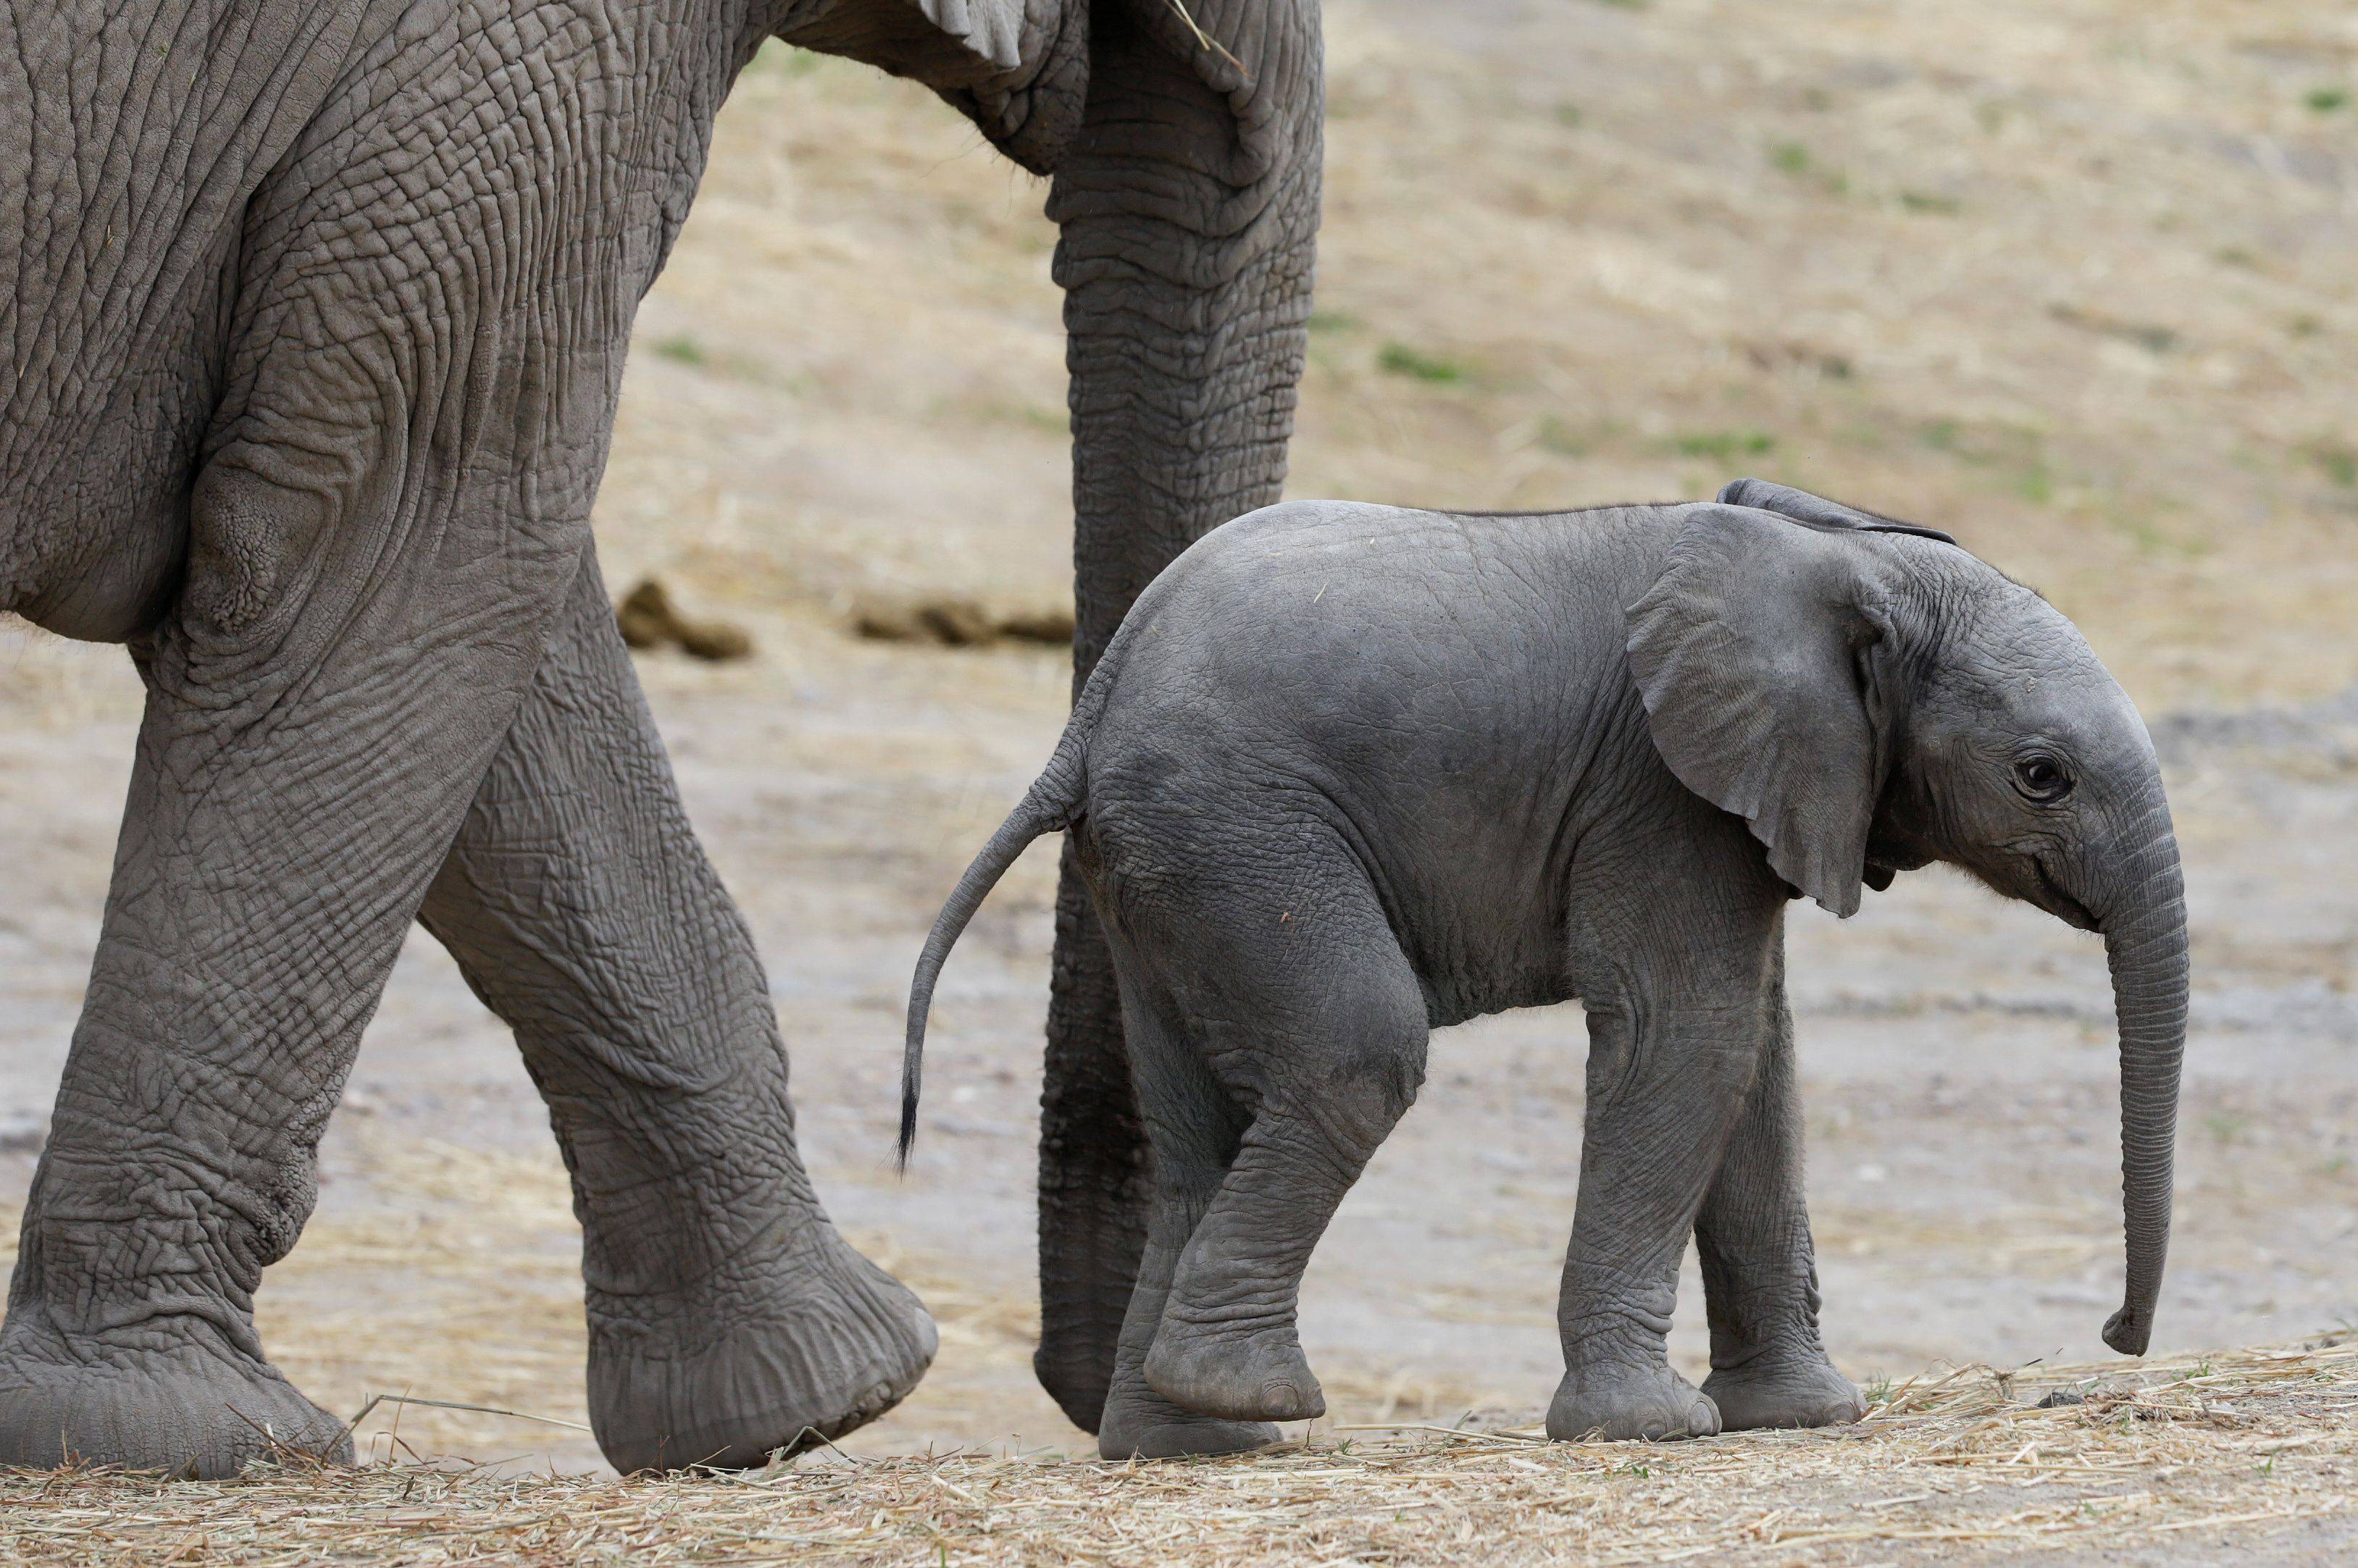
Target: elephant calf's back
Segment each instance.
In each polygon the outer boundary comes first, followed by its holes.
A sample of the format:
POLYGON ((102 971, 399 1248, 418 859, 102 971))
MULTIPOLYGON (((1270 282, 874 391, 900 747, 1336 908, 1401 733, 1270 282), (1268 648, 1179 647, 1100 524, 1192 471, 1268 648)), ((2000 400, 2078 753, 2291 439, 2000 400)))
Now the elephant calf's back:
MULTIPOLYGON (((1618 596, 1643 561, 1600 517, 1472 518, 1347 503, 1303 502, 1253 514, 1206 537, 1142 599, 1090 746, 1091 811, 1109 840, 1151 836, 1174 859, 1201 827, 1251 817, 1291 823, 1304 839, 1337 839, 1367 871, 1443 1021, 1563 997, 1563 860, 1597 747, 1643 741, 1622 654, 1618 596)), ((1257 831, 1251 840, 1284 861, 1284 840, 1257 831)))

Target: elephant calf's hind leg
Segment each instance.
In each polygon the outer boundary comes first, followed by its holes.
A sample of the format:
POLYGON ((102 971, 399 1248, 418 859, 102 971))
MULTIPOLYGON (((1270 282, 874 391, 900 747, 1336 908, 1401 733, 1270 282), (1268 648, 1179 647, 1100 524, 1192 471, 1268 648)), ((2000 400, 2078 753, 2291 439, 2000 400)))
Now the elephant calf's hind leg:
MULTIPOLYGON (((1303 943, 1289 957, 1314 980, 1294 995, 1271 995, 1228 1016, 1282 1021, 1267 1040, 1238 1047, 1240 1054, 1260 1051, 1270 1082, 1220 1189, 1178 1260, 1170 1298, 1143 1372, 1154 1390, 1184 1407, 1234 1420, 1306 1420, 1325 1413, 1325 1398, 1301 1347, 1295 1320, 1301 1281, 1314 1249, 1347 1191, 1409 1105, 1422 1078, 1429 1027, 1421 991, 1387 929, 1357 922, 1368 940, 1357 943, 1303 943), (1300 948, 1337 948, 1322 958, 1300 948)), ((1330 918, 1325 932, 1339 939, 1344 921, 1330 918)))
POLYGON ((1178 1406, 1149 1385, 1141 1367, 1161 1326, 1178 1257, 1207 1210, 1233 1158, 1244 1118, 1169 1010, 1147 1004, 1137 986, 1123 986, 1124 1029, 1151 1149, 1149 1222, 1138 1275, 1116 1346, 1098 1429, 1100 1454, 1108 1459, 1154 1458, 1243 1452, 1279 1441, 1278 1428, 1264 1422, 1228 1421, 1178 1406))

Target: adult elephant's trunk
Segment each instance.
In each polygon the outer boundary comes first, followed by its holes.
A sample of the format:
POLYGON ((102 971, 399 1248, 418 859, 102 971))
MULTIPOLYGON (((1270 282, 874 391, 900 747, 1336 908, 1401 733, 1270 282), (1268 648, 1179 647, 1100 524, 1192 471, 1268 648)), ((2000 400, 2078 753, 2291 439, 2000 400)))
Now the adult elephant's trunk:
MULTIPOLYGON (((1058 165, 1047 210, 1062 228, 1055 275, 1065 292, 1076 511, 1076 693, 1141 589, 1188 544, 1225 520, 1278 499, 1304 351, 1320 188, 1322 82, 1317 0, 1099 0, 1091 12, 1087 103, 1078 134, 1058 165)), ((1142 1132, 1130 1086, 1109 961, 1067 846, 1060 894, 1043 1108, 1039 1217, 1044 1326, 1035 1366, 1044 1385, 1079 1426, 1098 1430, 1118 1334, 1143 1244, 1147 1184, 1142 1132)))
POLYGON ((2180 858, 2166 807, 2158 803, 2125 895, 2104 918, 2119 1028, 2126 1274, 2124 1304, 2104 1326, 2104 1342, 2123 1354, 2142 1355, 2147 1347, 2168 1249, 2171 1212, 2174 1140, 2189 991, 2188 937, 2180 858))

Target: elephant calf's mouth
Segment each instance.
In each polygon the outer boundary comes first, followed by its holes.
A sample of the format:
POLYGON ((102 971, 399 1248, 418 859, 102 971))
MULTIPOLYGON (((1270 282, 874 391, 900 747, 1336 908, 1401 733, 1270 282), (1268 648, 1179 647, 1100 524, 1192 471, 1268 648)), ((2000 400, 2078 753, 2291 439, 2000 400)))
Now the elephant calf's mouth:
POLYGON ((2040 858, 2032 857, 2031 863, 2042 894, 2044 904, 2050 911, 2073 926, 2083 930, 2095 931, 2100 929, 2100 921, 2088 908, 2063 890, 2040 858))

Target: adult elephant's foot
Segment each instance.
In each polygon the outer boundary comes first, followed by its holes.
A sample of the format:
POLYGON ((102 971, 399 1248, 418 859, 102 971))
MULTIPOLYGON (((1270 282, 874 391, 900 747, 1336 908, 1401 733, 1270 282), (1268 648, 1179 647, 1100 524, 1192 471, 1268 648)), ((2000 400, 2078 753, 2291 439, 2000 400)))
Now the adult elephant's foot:
POLYGON ((1567 1372, 1551 1403, 1546 1421, 1547 1435, 1559 1442, 1586 1439, 1665 1441, 1716 1435, 1722 1429, 1721 1416, 1712 1399, 1663 1363, 1607 1363, 1574 1368, 1567 1372))
POLYGON ((1144 1379, 1152 1390, 1181 1408, 1232 1422, 1260 1422, 1314 1419, 1325 1412, 1322 1389, 1308 1367, 1292 1321, 1272 1324, 1194 1323, 1166 1314, 1143 1364, 1144 1379))
POLYGON ((1719 1409, 1722 1431, 1813 1428, 1855 1422, 1866 1414, 1866 1403, 1856 1387, 1834 1368, 1821 1349, 1812 1346, 1804 1350, 1763 1352, 1737 1366, 1714 1370, 1702 1389, 1719 1409))
POLYGON ((68 1464, 106 1465, 203 1479, 233 1477, 251 1461, 298 1454, 334 1463, 351 1463, 352 1453, 348 1426, 302 1396, 276 1368, 231 1347, 211 1326, 159 1331, 156 1325, 187 1320, 157 1319, 141 1326, 141 1342, 77 1346, 39 1318, 38 1308, 24 1305, 12 1314, 0 1336, 0 1467, 51 1467, 68 1464))
POLYGON ((1278 1427, 1263 1422, 1229 1421, 1180 1408, 1149 1388, 1133 1373, 1117 1374, 1104 1404, 1098 1437, 1100 1456, 1109 1460, 1152 1459, 1249 1452, 1282 1441, 1278 1427))
POLYGON ((792 1250, 765 1267, 660 1300, 591 1292, 589 1382, 593 1428, 607 1459, 621 1472, 704 1466, 741 1469, 834 1439, 871 1422, 900 1401, 921 1380, 938 1346, 935 1324, 913 1292, 852 1249, 822 1219, 809 1226, 792 1250))

